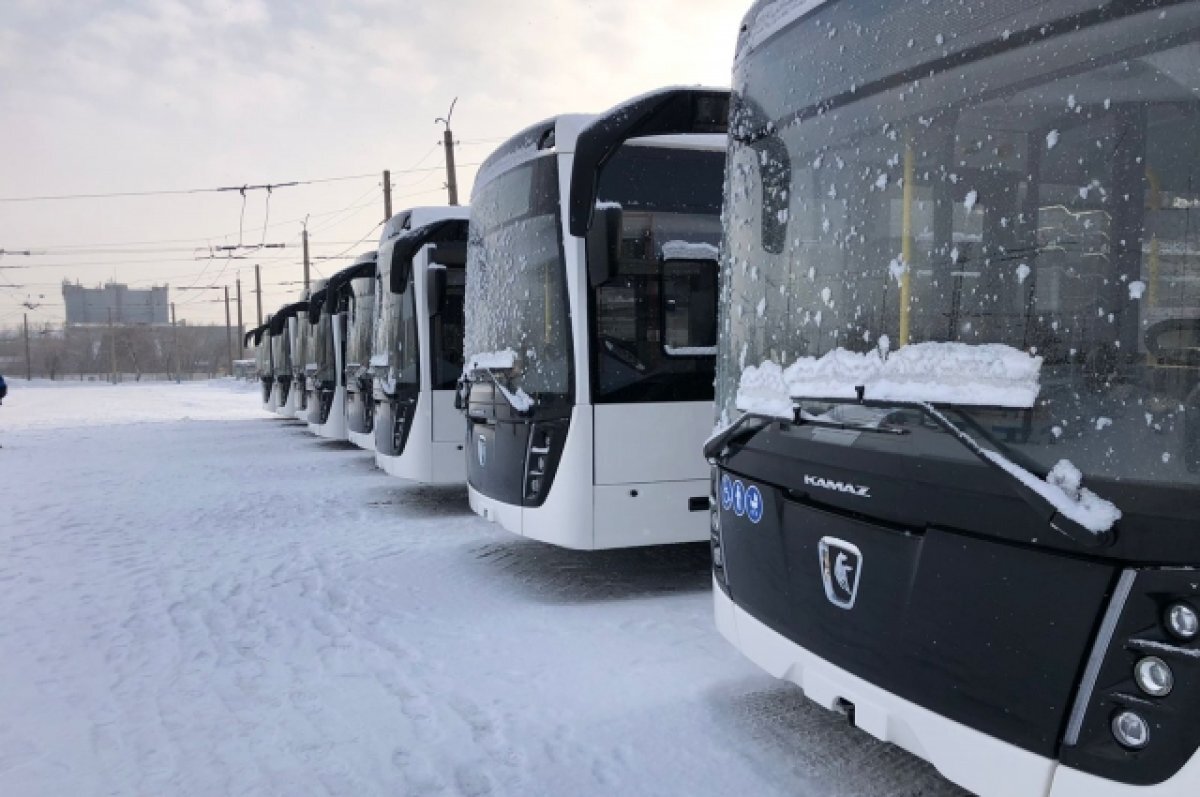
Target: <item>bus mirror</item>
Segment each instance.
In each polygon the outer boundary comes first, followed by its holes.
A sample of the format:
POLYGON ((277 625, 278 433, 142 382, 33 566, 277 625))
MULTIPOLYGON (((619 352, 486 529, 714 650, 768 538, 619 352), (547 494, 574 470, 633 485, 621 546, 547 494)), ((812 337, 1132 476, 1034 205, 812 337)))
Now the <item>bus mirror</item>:
POLYGON ((622 225, 622 209, 615 205, 602 205, 597 207, 593 223, 587 234, 586 247, 589 280, 592 287, 598 287, 610 281, 616 273, 620 249, 622 225))
POLYGON ((427 301, 428 316, 432 318, 440 314, 444 306, 447 292, 447 269, 440 265, 430 265, 426 271, 427 301))
POLYGON ((390 266, 390 289, 392 293, 400 294, 406 290, 411 277, 412 259, 411 247, 405 246, 402 239, 398 239, 393 243, 390 266))

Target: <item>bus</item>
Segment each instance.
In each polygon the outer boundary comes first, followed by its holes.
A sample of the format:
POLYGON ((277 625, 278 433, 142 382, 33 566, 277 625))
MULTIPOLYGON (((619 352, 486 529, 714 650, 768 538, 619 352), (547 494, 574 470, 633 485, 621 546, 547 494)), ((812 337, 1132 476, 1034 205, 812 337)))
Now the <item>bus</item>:
POLYGON ((468 210, 462 207, 418 207, 398 213, 389 222, 380 245, 377 271, 375 336, 370 360, 375 410, 375 449, 377 465, 390 475, 424 484, 464 484, 466 477, 463 416, 455 407, 456 384, 462 372, 464 276, 468 210))
POLYGON ((274 386, 274 372, 269 337, 267 345, 263 345, 263 337, 268 332, 269 324, 269 319, 268 323, 252 329, 245 334, 243 342, 243 348, 249 348, 252 344, 255 349, 254 372, 261 385, 261 396, 263 408, 268 411, 273 411, 270 401, 274 386))
POLYGON ((753 5, 741 30, 734 67, 723 243, 715 432, 704 447, 713 468, 712 550, 716 625, 747 658, 868 733, 928 759, 946 778, 981 795, 1188 795, 1200 793, 1200 475, 1190 459, 1200 398, 1200 226, 1191 223, 1200 199, 1200 2, 922 2, 763 2, 753 5))
POLYGON ((530 127, 503 144, 482 165, 473 188, 466 276, 466 356, 460 402, 467 415, 466 458, 470 503, 475 512, 516 534, 567 548, 594 550, 707 540, 708 468, 699 451, 712 426, 717 297, 717 263, 729 91, 670 87, 637 97, 600 115, 563 115, 530 127))
POLYGON ((306 287, 301 292, 299 301, 291 306, 294 310, 288 315, 287 322, 288 336, 291 343, 290 352, 292 371, 292 383, 294 387, 289 396, 290 400, 284 414, 289 417, 301 420, 307 420, 308 409, 307 366, 310 361, 313 327, 309 319, 309 301, 312 289, 306 287))
POLYGON ((373 268, 377 252, 371 251, 358 256, 352 264, 328 279, 321 288, 313 293, 309 301, 309 320, 313 325, 311 343, 313 360, 309 394, 308 421, 310 431, 320 437, 337 440, 347 440, 345 364, 347 351, 347 312, 352 291, 351 281, 373 268))
POLYGON ((350 442, 365 450, 374 452, 374 437, 373 430, 374 406, 370 362, 373 334, 376 275, 376 261, 372 259, 343 272, 344 286, 342 290, 345 307, 344 383, 346 388, 345 417, 347 436, 350 442))
POLYGON ((274 390, 269 409, 281 417, 288 418, 295 417, 298 397, 303 395, 302 382, 297 382, 295 376, 294 348, 291 321, 300 312, 307 308, 307 303, 299 302, 281 307, 268 321, 264 326, 270 342, 272 367, 274 371, 274 390))

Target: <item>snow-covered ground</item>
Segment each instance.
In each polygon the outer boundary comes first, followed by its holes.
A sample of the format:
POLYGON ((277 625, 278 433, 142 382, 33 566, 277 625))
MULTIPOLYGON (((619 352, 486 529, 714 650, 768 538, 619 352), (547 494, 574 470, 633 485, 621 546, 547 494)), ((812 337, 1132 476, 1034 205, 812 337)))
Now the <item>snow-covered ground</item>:
POLYGON ((472 516, 463 490, 408 487, 374 469, 370 455, 344 444, 317 441, 299 424, 265 416, 254 385, 229 383, 53 385, 14 381, 0 414, 0 696, 0 792, 4 795, 563 795, 928 795, 957 793, 919 760, 856 731, 743 660, 713 629, 707 548, 690 546, 608 553, 571 553, 516 538, 472 516))

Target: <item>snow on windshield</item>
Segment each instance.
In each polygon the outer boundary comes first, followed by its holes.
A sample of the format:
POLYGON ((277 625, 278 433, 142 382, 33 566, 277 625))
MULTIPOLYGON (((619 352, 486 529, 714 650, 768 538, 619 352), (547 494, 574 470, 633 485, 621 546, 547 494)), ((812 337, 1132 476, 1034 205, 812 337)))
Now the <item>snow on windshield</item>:
POLYGON ((469 376, 478 370, 505 370, 513 368, 517 362, 517 354, 513 349, 507 348, 499 351, 480 353, 472 355, 466 359, 463 371, 463 376, 469 376))
POLYGON ((662 254, 665 259, 692 260, 717 260, 719 255, 718 247, 710 243, 673 240, 662 244, 662 254))
POLYGON ((791 418, 794 398, 857 398, 861 388, 864 399, 996 407, 1032 408, 1038 396, 1042 359, 1003 344, 972 345, 952 342, 927 342, 888 352, 883 346, 861 354, 840 347, 819 357, 801 357, 785 369, 770 361, 744 369, 737 397, 738 410, 791 418))

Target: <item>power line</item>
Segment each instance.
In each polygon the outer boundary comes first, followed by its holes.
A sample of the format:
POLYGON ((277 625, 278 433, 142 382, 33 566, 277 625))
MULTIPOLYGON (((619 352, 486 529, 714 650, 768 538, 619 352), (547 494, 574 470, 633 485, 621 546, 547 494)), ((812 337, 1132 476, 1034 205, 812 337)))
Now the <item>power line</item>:
MULTIPOLYGON (((179 189, 93 193, 5 197, 0 197, 0 202, 11 203, 66 200, 188 195, 237 191, 242 192, 250 190, 267 190, 277 188, 320 184, 369 178, 377 179, 377 173, 301 180, 267 184, 179 189)), ((395 170, 396 174, 430 171, 439 171, 441 167, 430 167, 404 170, 395 170)))

